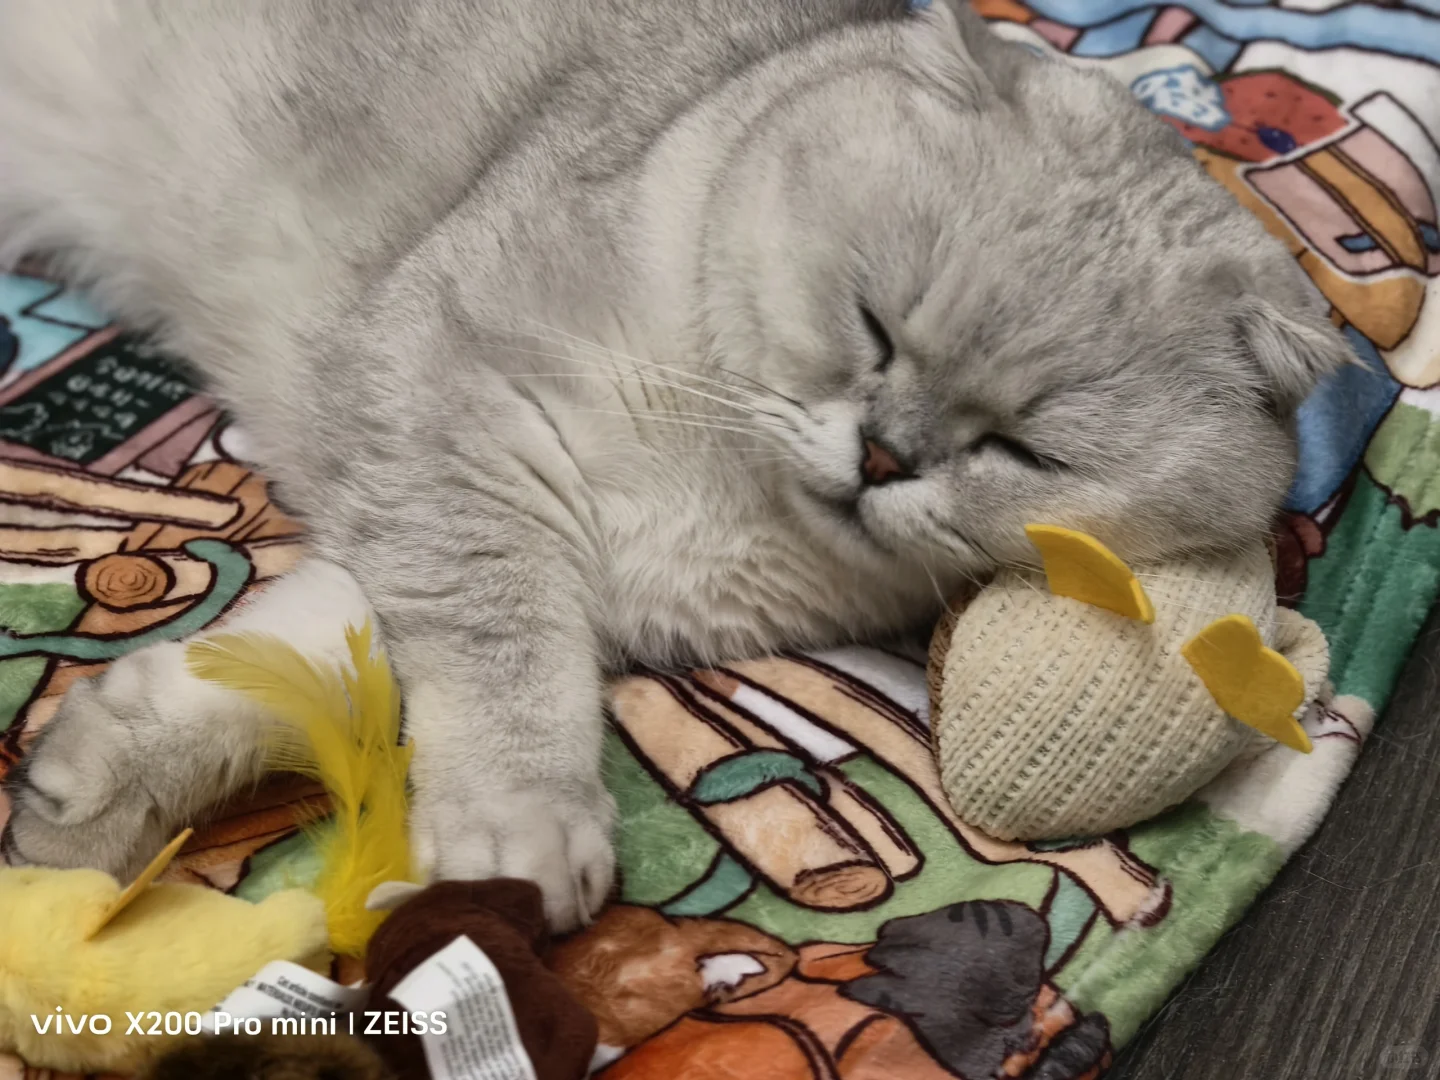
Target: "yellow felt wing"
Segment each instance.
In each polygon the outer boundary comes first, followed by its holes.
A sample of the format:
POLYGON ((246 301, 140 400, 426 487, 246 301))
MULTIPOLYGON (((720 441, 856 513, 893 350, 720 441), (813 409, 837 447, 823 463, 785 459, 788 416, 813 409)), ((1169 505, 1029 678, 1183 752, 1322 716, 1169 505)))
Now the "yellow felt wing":
POLYGON ((1055 526, 1031 524, 1026 527, 1026 534, 1041 555, 1050 591, 1055 595, 1074 599, 1151 625, 1155 618, 1154 606, 1144 589, 1124 562, 1096 539, 1086 534, 1055 526))
POLYGON ((1214 621, 1182 647, 1180 651, 1226 714, 1283 744, 1306 754, 1312 750, 1311 742, 1294 715, 1305 700, 1304 680, 1294 666, 1277 652, 1265 646, 1253 622, 1245 615, 1233 614, 1214 621))
POLYGON ((187 827, 156 855, 128 886, 106 907, 98 921, 84 936, 84 941, 92 939, 121 912, 150 886, 168 866, 193 833, 193 829, 187 827))

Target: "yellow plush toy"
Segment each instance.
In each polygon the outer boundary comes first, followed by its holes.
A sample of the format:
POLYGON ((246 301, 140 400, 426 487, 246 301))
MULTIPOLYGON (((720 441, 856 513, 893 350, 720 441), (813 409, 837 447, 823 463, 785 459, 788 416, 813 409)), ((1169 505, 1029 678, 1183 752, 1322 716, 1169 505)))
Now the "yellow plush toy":
POLYGON ((188 831, 168 847, 127 890, 100 871, 0 867, 0 1050, 15 1053, 32 1066, 80 1072, 131 1073, 158 1054, 186 1025, 197 1029, 200 1017, 272 960, 288 960, 324 972, 329 964, 324 903, 301 890, 278 892, 256 905, 202 886, 150 883, 187 837, 188 831))
POLYGON ((1260 543, 1232 557, 1158 565, 1144 575, 1148 586, 1099 541, 1083 533, 1037 524, 1026 529, 1045 570, 1007 569, 944 620, 932 641, 929 673, 933 734, 943 785, 959 816, 1002 840, 1048 840, 1097 835, 1136 823, 1186 799, 1238 756, 1279 744, 1309 753, 1309 741, 1298 721, 1307 704, 1325 691, 1329 650, 1316 624, 1277 605, 1270 554, 1260 543))
POLYGON ((281 640, 260 636, 218 636, 190 646, 188 660, 196 674, 253 697, 272 718, 269 762, 273 768, 302 772, 323 781, 335 809, 333 826, 319 835, 322 869, 313 891, 284 890, 255 905, 202 886, 153 883, 190 835, 188 829, 162 850, 128 889, 99 871, 0 868, 0 1051, 14 1052, 33 1066, 82 1072, 134 1072, 177 1035, 197 1027, 201 1016, 272 961, 285 959, 325 973, 333 950, 357 957, 386 912, 367 909, 365 899, 377 883, 410 879, 405 783, 411 747, 399 745, 400 695, 382 651, 373 648, 369 624, 346 632, 351 665, 334 669, 316 665, 281 640))

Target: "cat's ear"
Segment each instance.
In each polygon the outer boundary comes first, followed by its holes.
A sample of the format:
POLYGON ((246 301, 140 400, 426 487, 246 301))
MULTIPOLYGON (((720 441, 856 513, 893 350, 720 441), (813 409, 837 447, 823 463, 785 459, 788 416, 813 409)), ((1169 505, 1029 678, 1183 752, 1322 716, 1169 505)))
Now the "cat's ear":
POLYGON ((911 0, 910 13, 906 30, 911 54, 918 70, 954 97, 968 104, 978 103, 985 94, 994 92, 977 55, 988 43, 977 35, 991 35, 981 18, 970 10, 968 0, 911 0))
POLYGON ((1361 363, 1339 331, 1323 319, 1301 320, 1285 314, 1268 302, 1257 298, 1247 298, 1239 304, 1234 318, 1243 348, 1259 369, 1266 397, 1280 416, 1292 415, 1321 379, 1349 363, 1361 363))

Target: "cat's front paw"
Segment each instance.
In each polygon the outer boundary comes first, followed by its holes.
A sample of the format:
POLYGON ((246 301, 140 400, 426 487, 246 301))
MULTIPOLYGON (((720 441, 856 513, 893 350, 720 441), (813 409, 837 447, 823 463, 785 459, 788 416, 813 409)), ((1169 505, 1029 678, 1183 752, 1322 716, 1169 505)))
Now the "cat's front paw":
POLYGON ((501 876, 533 881, 542 889, 547 919, 552 932, 564 932, 588 923, 600 910, 613 882, 614 858, 609 835, 614 813, 613 802, 602 788, 580 798, 566 789, 537 786, 524 792, 468 785, 464 791, 447 792, 419 782, 411 815, 413 843, 417 865, 425 879, 477 880, 501 876))
POLYGON ((10 803, 10 816, 0 840, 0 855, 9 864, 101 869, 124 881, 135 875, 167 840, 165 825, 144 784, 129 725, 92 680, 81 680, 71 686, 54 718, 48 723, 27 756, 7 779, 4 788, 10 803))

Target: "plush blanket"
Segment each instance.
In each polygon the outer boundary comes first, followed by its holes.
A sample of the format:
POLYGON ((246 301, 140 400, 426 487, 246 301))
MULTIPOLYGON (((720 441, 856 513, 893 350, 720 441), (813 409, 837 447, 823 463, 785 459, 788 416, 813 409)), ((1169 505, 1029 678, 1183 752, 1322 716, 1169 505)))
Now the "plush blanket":
MULTIPOLYGON (((1327 299, 1361 362, 1324 385, 1302 409, 1302 462, 1277 539, 1280 593, 1330 635, 1337 698, 1309 722, 1312 756, 1277 749, 1225 774, 1190 803, 1122 834, 1040 846, 998 842, 959 822, 947 808, 930 755, 923 670, 907 657, 864 648, 750 661, 674 677, 640 673, 616 686, 605 774, 619 802, 620 895, 597 924, 558 951, 556 965, 599 1017, 609 1080, 758 1077, 774 1080, 980 1080, 997 1076, 1073 1080, 1096 1076, 1317 825, 1390 691, 1440 581, 1440 230, 1440 8, 1431 0, 1387 4, 1194 0, 1170 7, 1130 0, 978 0, 1000 32, 1060 61, 1102 66, 1189 140, 1200 163, 1286 243, 1327 299)), ((243 437, 164 360, 56 283, 22 274, 0 279, 0 626, 0 768, 16 763, 69 684, 137 645, 191 633, 295 562, 302 540, 248 464, 243 437)), ((188 847, 170 875, 255 897, 311 874, 307 841, 296 830, 315 792, 281 779, 244 804, 228 807, 188 847)), ((22 1075, 23 1065, 0 1062, 0 1076, 22 1075)))

